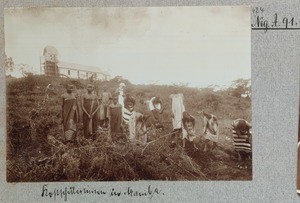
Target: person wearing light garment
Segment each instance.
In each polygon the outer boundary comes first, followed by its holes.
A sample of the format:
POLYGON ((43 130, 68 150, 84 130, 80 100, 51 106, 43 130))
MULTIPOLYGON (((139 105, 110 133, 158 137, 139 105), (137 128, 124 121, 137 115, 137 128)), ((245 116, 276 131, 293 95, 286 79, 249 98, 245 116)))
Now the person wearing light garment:
POLYGON ((218 139, 219 133, 219 129, 217 117, 215 115, 204 112, 203 111, 204 119, 203 117, 204 125, 204 130, 203 132, 205 140, 204 147, 204 151, 210 150, 208 151, 210 151, 214 150, 217 146, 218 139), (208 149, 209 144, 211 141, 212 145, 210 149, 208 149))
POLYGON ((124 106, 122 109, 123 123, 124 128, 123 129, 126 136, 128 131, 130 137, 132 137, 134 130, 133 130, 135 127, 135 123, 132 119, 134 118, 135 110, 134 112, 135 106, 135 99, 130 95, 126 95, 126 97, 124 100, 124 106), (129 132, 131 131, 132 133, 129 132))
POLYGON ((172 116, 173 134, 174 140, 172 141, 172 145, 178 145, 178 136, 179 138, 182 132, 182 122, 183 112, 185 111, 184 102, 184 97, 182 93, 179 93, 178 89, 179 88, 175 87, 174 94, 172 94, 168 97, 171 99, 172 116))
POLYGON ((150 116, 145 116, 141 113, 135 111, 136 101, 135 103, 135 98, 129 95, 127 95, 124 101, 123 116, 123 122, 125 123, 125 127, 128 128, 129 134, 129 138, 128 136, 129 141, 133 144, 141 145, 145 145, 147 141, 147 132, 146 121, 149 117, 150 116))
POLYGON ((136 103, 134 98, 130 95, 127 95, 125 99, 124 99, 123 116, 123 120, 125 124, 128 124, 129 122, 129 120, 133 113, 135 108, 135 103, 136 103))
POLYGON ((118 103, 122 105, 123 109, 124 107, 124 100, 125 92, 124 94, 125 90, 125 85, 124 83, 120 83, 118 89, 117 88, 118 96, 118 103))
POLYGON ((97 119, 98 117, 97 112, 99 108, 99 103, 97 95, 93 94, 94 89, 94 85, 89 84, 87 87, 87 93, 83 95, 82 96, 82 101, 83 119, 83 123, 84 137, 87 139, 95 139, 94 135, 95 135, 97 128, 97 119))

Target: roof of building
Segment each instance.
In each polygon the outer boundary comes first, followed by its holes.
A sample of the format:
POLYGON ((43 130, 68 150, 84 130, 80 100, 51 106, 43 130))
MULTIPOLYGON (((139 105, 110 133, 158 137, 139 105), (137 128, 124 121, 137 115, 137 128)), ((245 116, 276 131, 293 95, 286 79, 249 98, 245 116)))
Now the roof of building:
POLYGON ((97 73, 102 74, 107 76, 111 75, 106 71, 101 70, 101 68, 93 66, 89 66, 77 64, 70 63, 66 62, 61 62, 61 61, 57 63, 57 65, 59 68, 63 68, 71 70, 81 71, 93 73, 97 73))
POLYGON ((48 54, 58 55, 58 51, 57 50, 54 46, 49 46, 49 45, 45 47, 43 53, 44 57, 47 53, 48 54))

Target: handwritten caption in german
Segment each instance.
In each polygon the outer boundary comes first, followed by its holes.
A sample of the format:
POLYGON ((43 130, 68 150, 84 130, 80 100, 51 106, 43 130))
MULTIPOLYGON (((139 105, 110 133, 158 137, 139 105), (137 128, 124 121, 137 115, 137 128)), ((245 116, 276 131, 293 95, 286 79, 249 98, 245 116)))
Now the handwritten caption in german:
POLYGON ((72 186, 59 188, 57 187, 50 187, 49 184, 45 184, 42 186, 41 197, 44 198, 49 198, 54 200, 62 200, 67 201, 69 200, 71 196, 82 196, 89 197, 87 196, 110 197, 144 197, 152 199, 155 196, 164 195, 164 194, 160 188, 154 187, 150 185, 149 184, 147 188, 138 188, 133 189, 132 187, 128 187, 124 189, 120 190, 120 189, 113 188, 106 190, 99 189, 90 187, 91 186, 80 187, 72 186))

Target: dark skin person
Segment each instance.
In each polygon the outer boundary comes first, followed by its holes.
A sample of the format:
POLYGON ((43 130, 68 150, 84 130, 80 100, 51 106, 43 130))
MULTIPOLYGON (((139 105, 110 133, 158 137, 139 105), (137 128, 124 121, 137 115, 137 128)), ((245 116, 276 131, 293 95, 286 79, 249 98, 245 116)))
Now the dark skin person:
MULTIPOLYGON (((74 86, 72 85, 68 85, 67 90, 66 88, 67 92, 67 95, 65 96, 69 97, 73 97, 74 95, 73 96, 74 86)), ((63 98, 62 101, 62 118, 64 118, 64 112, 63 114, 64 110, 63 112, 64 106, 64 102, 65 98, 63 98)), ((79 116, 77 113, 76 116, 77 121, 80 119, 78 118, 79 116)))
POLYGON ((92 93, 94 89, 94 87, 93 86, 89 86, 88 85, 87 90, 88 93, 83 95, 82 100, 82 109, 85 114, 89 117, 90 120, 98 110, 99 108, 99 102, 96 95, 92 94, 92 93), (93 111, 91 115, 88 113, 84 106, 84 99, 96 99, 97 103, 97 108, 94 112, 93 111))

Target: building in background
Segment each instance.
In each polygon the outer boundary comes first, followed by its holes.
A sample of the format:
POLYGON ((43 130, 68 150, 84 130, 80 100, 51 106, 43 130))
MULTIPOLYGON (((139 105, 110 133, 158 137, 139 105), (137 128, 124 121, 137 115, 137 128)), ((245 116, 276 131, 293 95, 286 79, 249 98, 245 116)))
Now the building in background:
POLYGON ((110 74, 106 71, 101 70, 99 67, 88 66, 65 62, 58 60, 59 55, 57 50, 55 47, 51 46, 46 46, 43 51, 43 55, 41 58, 41 74, 43 73, 48 76, 66 77, 80 79, 104 80, 109 80, 110 78, 110 74))

